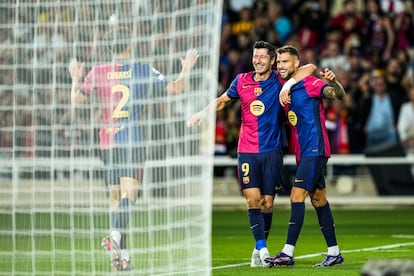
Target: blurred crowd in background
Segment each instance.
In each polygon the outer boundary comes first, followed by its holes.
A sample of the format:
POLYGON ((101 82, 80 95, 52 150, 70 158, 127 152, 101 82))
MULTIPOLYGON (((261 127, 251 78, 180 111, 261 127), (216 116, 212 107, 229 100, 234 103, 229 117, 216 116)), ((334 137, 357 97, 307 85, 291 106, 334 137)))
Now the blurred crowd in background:
MULTIPOLYGON (((256 40, 267 40, 277 47, 287 44, 295 45, 299 50, 302 64, 313 63, 321 69, 327 67, 331 68, 345 87, 348 95, 344 101, 326 102, 327 127, 329 131, 333 153, 340 154, 363 153, 367 148, 387 143, 402 143, 407 150, 414 148, 414 26, 413 1, 393 0, 344 0, 340 1, 318 0, 224 0, 220 43, 219 94, 223 93, 237 74, 253 70, 251 63, 252 46, 256 40)), ((2 156, 11 153, 14 145, 14 154, 23 156, 33 154, 25 151, 27 145, 38 144, 39 153, 50 151, 50 145, 65 147, 69 132, 70 119, 64 115, 67 104, 69 78, 67 67, 73 48, 72 41, 80 41, 76 46, 82 48, 80 60, 91 61, 95 58, 87 42, 94 33, 93 27, 86 32, 75 32, 69 18, 66 25, 62 24, 55 28, 46 9, 36 19, 29 8, 16 15, 13 7, 0 9, 0 17, 4 26, 11 26, 19 15, 19 21, 31 23, 14 29, 0 28, 0 86, 7 88, 0 91, 0 108, 0 121, 0 147, 2 156), (31 38, 35 47, 29 48, 12 46, 17 44, 25 46, 31 38), (35 78, 36 87, 28 89, 23 86, 32 84, 35 78), (27 126, 37 125, 35 135, 27 126), (37 28, 36 37, 32 32, 35 21, 37 28), (65 85, 50 88, 50 83, 65 85), (14 106, 16 112, 10 113, 10 106, 14 106), (47 51, 51 46, 57 51, 47 51), (54 93, 44 93, 45 89, 54 93), (43 26, 37 21, 46 22, 43 26), (52 130, 48 125, 55 125, 52 130), (34 113, 33 108, 40 111, 34 113)), ((216 130, 216 154, 235 157, 240 124, 239 103, 235 102, 217 115, 216 130)), ((84 8, 77 19, 96 18, 97 13, 106 20, 111 16, 112 9, 89 10, 84 8)), ((62 6, 61 21, 65 23, 66 10, 62 6)), ((90 134, 91 130, 85 127, 82 131, 90 134)))
MULTIPOLYGON (((353 0, 333 1, 323 0, 305 1, 227 0, 224 7, 220 51, 220 94, 228 87, 237 73, 253 70, 251 63, 251 51, 253 43, 258 40, 267 40, 277 47, 287 44, 295 45, 299 50, 302 64, 313 63, 320 69, 328 67, 334 71, 346 90, 347 96, 344 101, 330 101, 325 103, 327 123, 333 153, 338 154, 362 153, 368 148, 385 144, 402 143, 407 150, 413 149, 414 141, 414 25, 413 1, 393 0, 353 0)), ((216 138, 216 154, 227 154, 235 156, 239 123, 239 107, 236 103, 217 115, 216 138)))
MULTIPOLYGON (((102 4, 94 6, 81 3, 75 7, 72 3, 61 1, 58 6, 28 1, 22 5, 14 4, 0 4, 0 146, 0 157, 25 157, 66 156, 70 152, 69 146, 74 139, 79 151, 87 154, 89 145, 87 142, 96 129, 91 129, 87 127, 89 120, 77 125, 76 132, 71 128, 70 97, 70 87, 71 81, 67 67, 75 52, 80 61, 90 64, 97 60, 101 53, 96 52, 93 43, 100 30, 96 26, 95 20, 102 20, 102 26, 106 26, 110 17, 114 10, 102 4), (75 12, 77 22, 92 22, 88 28, 81 28, 75 24, 75 12)), ((80 110, 81 114, 89 111, 80 110)), ((81 116, 86 119, 91 116, 81 116)))

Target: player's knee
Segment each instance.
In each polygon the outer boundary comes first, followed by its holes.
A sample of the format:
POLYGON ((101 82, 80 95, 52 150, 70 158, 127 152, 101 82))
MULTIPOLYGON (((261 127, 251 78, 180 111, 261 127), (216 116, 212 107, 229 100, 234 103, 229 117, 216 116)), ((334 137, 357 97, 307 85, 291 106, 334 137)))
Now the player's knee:
POLYGON ((264 201, 262 206, 262 210, 264 213, 268 213, 272 212, 273 206, 273 201, 264 201))
POLYGON ((326 190, 325 189, 319 190, 321 189, 316 189, 314 192, 310 193, 311 200, 311 204, 316 208, 321 207, 327 204, 326 190))
POLYGON ((305 190, 299 189, 292 189, 290 196, 290 197, 291 202, 304 202, 307 195, 307 192, 305 190))
POLYGON ((318 208, 323 206, 327 204, 327 200, 326 197, 312 197, 311 199, 311 203, 313 207, 318 208))
POLYGON ((249 209, 252 208, 262 208, 261 199, 259 198, 252 198, 246 197, 246 202, 247 206, 249 209))

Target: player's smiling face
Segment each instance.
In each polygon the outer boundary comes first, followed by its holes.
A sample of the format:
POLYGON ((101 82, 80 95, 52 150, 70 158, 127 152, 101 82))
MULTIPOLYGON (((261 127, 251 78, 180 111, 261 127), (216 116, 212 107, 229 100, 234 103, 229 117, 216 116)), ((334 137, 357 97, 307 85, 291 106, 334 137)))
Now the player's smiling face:
POLYGON ((293 74, 295 72, 299 65, 299 60, 294 56, 289 53, 280 53, 282 54, 277 54, 276 62, 277 66, 277 71, 279 72, 282 79, 289 79, 293 74))
POLYGON ((267 49, 265 48, 255 48, 253 52, 253 56, 252 63, 256 73, 261 74, 265 74, 268 72, 270 72, 272 67, 274 63, 274 59, 271 59, 267 49))

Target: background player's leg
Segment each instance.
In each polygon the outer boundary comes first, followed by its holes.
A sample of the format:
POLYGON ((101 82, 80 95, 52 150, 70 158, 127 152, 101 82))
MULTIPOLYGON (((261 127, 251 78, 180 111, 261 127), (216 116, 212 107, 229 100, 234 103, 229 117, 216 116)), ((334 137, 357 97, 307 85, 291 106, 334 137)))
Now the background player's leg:
POLYGON ((117 209, 115 213, 114 228, 110 236, 119 244, 121 251, 121 270, 129 270, 130 256, 127 250, 126 251, 127 245, 126 234, 130 219, 131 213, 131 207, 134 205, 137 198, 138 188, 139 181, 133 178, 127 177, 121 177, 120 179, 121 197, 117 209))
POLYGON ((120 251, 119 244, 121 240, 121 234, 116 228, 116 222, 117 218, 116 217, 117 211, 120 201, 121 193, 120 184, 114 185, 109 185, 110 205, 110 228, 111 230, 110 235, 103 238, 102 243, 103 248, 105 249, 110 258, 111 263, 115 270, 119 270, 120 258, 120 251))
POLYGON ((126 229, 129 223, 130 217, 130 208, 134 205, 137 198, 138 186, 139 181, 133 178, 125 177, 120 177, 121 187, 121 197, 115 215, 115 229, 117 229, 121 232, 122 238, 119 244, 122 250, 126 248, 126 243, 125 239, 126 229))
POLYGON ((120 185, 118 184, 116 185, 111 185, 109 186, 110 202, 110 208, 111 214, 110 223, 111 227, 114 227, 115 217, 115 213, 119 204, 120 199, 121 195, 120 185))

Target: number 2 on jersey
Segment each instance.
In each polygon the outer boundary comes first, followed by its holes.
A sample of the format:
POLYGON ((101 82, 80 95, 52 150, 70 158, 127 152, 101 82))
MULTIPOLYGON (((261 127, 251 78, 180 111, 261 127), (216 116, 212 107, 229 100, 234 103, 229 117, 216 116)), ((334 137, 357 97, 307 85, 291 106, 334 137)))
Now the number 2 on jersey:
POLYGON ((118 104, 114 109, 112 117, 117 119, 124 118, 128 117, 129 113, 128 110, 123 110, 123 108, 128 101, 128 100, 130 96, 130 91, 128 87, 124 85, 114 85, 111 90, 112 94, 117 93, 122 93, 121 98, 118 104))

